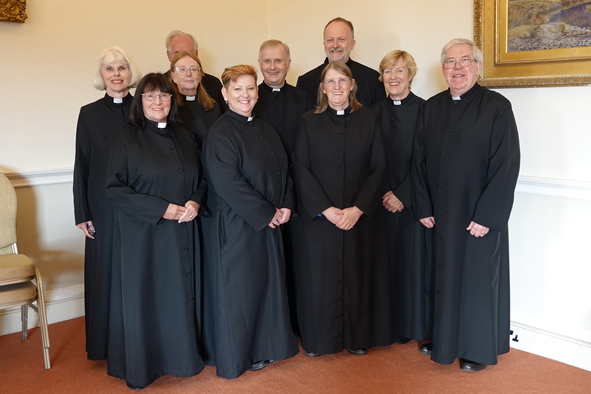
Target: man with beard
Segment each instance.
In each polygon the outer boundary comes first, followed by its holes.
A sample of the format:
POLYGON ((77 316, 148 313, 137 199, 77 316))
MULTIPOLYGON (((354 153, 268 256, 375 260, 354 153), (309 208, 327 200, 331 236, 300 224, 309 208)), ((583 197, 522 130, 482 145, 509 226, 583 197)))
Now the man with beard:
POLYGON ((355 48, 354 31, 352 23, 344 18, 338 17, 332 20, 325 26, 323 42, 325 51, 327 56, 324 63, 303 75, 299 77, 296 86, 306 91, 316 100, 318 96, 318 88, 321 81, 321 73, 329 62, 338 61, 342 61, 349 67, 358 88, 356 98, 363 106, 370 107, 377 102, 385 99, 386 97, 383 85, 379 80, 379 72, 352 60, 349 53, 355 48))

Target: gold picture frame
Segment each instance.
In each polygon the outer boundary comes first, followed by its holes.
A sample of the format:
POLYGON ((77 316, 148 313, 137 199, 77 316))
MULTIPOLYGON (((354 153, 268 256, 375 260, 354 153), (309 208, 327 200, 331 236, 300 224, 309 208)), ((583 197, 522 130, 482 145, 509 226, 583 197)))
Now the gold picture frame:
POLYGON ((27 18, 26 9, 26 0, 0 0, 0 22, 9 22, 24 23, 27 18))
MULTIPOLYGON (((482 50, 484 58, 482 73, 478 84, 492 88, 548 87, 563 86, 578 86, 591 84, 591 46, 585 46, 565 48, 523 50, 513 49, 508 45, 509 29, 509 0, 474 0, 474 42, 482 50)), ((553 33, 559 32, 558 27, 554 27, 553 33)), ((546 4, 552 3, 552 0, 545 0, 546 4)), ((540 25, 531 25, 536 30, 540 25)), ((515 37, 514 29, 510 36, 515 37)), ((551 26, 546 19, 547 27, 551 26)), ((514 7, 511 14, 515 14, 514 7)), ((516 39, 512 38, 512 44, 516 39)), ((563 3, 557 0, 556 3, 563 3)))

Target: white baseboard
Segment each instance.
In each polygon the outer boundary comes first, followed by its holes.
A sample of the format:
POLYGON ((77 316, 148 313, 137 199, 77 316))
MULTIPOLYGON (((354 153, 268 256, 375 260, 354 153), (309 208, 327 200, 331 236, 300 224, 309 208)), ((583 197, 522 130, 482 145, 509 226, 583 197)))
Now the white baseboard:
MULTIPOLYGON (((83 285, 79 285, 66 288, 49 291, 45 293, 48 323, 50 324, 84 316, 84 289, 83 285)), ((21 331, 21 309, 18 307, 0 311, 0 335, 4 335, 21 331)), ((28 328, 39 327, 38 315, 33 309, 29 308, 28 317, 28 328)))
POLYGON ((591 342, 554 332, 528 324, 512 321, 511 328, 513 331, 513 339, 516 335, 518 341, 511 340, 511 347, 554 360, 586 370, 591 371, 591 342))

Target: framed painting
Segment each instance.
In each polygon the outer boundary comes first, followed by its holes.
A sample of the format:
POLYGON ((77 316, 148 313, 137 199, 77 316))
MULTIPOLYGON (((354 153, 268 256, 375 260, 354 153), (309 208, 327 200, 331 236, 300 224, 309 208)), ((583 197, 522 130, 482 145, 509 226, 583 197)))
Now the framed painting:
POLYGON ((26 9, 26 0, 0 0, 0 22, 11 22, 24 23, 27 18, 26 9))
POLYGON ((483 68, 479 84, 492 88, 540 87, 586 85, 591 84, 591 0, 474 0, 474 42, 482 50, 484 57, 483 68))

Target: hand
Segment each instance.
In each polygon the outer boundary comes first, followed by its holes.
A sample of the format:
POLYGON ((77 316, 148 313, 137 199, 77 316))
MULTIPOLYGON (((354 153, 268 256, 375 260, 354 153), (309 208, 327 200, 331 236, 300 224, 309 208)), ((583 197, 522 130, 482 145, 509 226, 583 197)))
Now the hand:
POLYGON ((277 208, 275 214, 272 219, 268 225, 270 227, 273 229, 277 228, 278 227, 282 224, 281 221, 283 217, 283 212, 277 208))
POLYGON ((333 206, 326 209, 321 213, 332 223, 336 225, 338 224, 341 219, 343 214, 343 211, 333 206))
POLYGON ((191 200, 190 200, 186 202, 185 206, 185 210, 181 217, 179 218, 178 223, 187 222, 194 220, 198 215, 199 210, 200 206, 195 202, 191 200))
POLYGON ((419 219, 420 223, 421 223, 427 228, 433 228, 435 225, 435 220, 433 216, 429 217, 428 217, 421 219, 419 219))
POLYGON ((344 230, 348 230, 352 229, 359 219, 363 213, 360 209, 355 206, 346 208, 341 211, 343 213, 340 221, 336 225, 339 229, 344 230))
POLYGON ((489 232, 489 228, 476 223, 473 221, 471 221, 469 226, 465 229, 471 232, 470 233, 470 234, 476 237, 483 237, 489 232))
POLYGON ((180 220, 186 209, 185 207, 181 206, 171 203, 170 202, 163 216, 162 217, 167 220, 176 220, 176 221, 180 220))
POLYGON ((279 223, 281 224, 285 224, 286 223, 290 220, 291 214, 291 210, 288 208, 280 208, 280 212, 282 213, 282 217, 279 219, 279 223))
POLYGON ((383 197, 382 202, 384 207, 390 212, 401 212, 404 208, 404 206, 402 202, 394 195, 392 191, 388 191, 383 197))
POLYGON ((91 239, 95 239, 94 235, 96 232, 92 221, 88 221, 77 224, 77 227, 81 229, 84 232, 85 236, 91 239))

